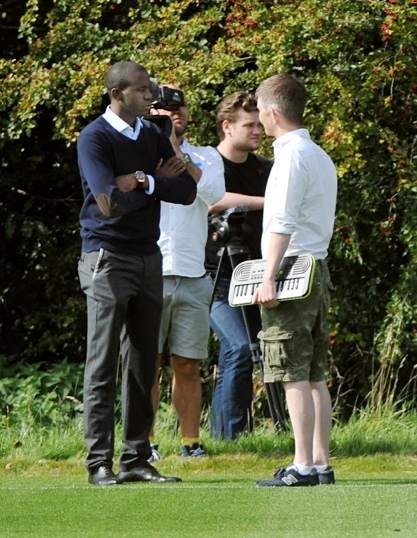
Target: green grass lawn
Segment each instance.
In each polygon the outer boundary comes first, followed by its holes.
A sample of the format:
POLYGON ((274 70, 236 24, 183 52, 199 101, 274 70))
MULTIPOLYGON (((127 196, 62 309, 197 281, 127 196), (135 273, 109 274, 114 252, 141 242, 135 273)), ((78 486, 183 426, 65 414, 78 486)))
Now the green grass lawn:
POLYGON ((390 536, 417 537, 417 457, 384 454, 365 457, 333 459, 337 481, 336 485, 310 488, 255 488, 254 480, 271 476, 276 467, 288 463, 288 457, 281 460, 254 454, 211 455, 203 460, 184 460, 176 455, 170 455, 156 466, 162 473, 180 475, 184 482, 177 484, 127 484, 105 488, 88 484, 82 460, 32 462, 28 460, 16 461, 10 469, 0 470, 0 537, 123 537, 261 537, 272 536, 305 537, 367 537, 390 536))
MULTIPOLYGON (((279 537, 390 537, 417 538, 417 415, 413 413, 378 415, 362 412, 344 425, 336 423, 332 432, 331 455, 336 474, 336 485, 307 488, 254 488, 254 480, 271 477, 276 469, 291 462, 294 448, 291 432, 275 432, 269 422, 257 427, 253 435, 243 436, 231 444, 209 439, 207 429, 202 428, 203 442, 209 455, 203 459, 180 458, 180 436, 173 436, 172 424, 157 429, 161 452, 166 457, 155 465, 163 474, 180 476, 184 482, 176 484, 126 484, 105 488, 88 484, 83 462, 85 455, 81 424, 77 421, 67 428, 16 425, 0 427, 0 538, 30 537, 49 538, 116 538, 142 537, 146 538, 279 537)), ((120 424, 116 432, 116 454, 120 449, 120 424)))

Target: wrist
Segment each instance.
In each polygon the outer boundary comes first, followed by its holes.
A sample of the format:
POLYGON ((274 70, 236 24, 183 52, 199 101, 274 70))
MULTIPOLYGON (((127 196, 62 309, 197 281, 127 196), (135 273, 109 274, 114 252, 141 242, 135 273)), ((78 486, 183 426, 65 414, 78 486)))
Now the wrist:
POLYGON ((137 183, 136 189, 140 189, 145 190, 148 188, 149 184, 148 178, 146 174, 142 171, 136 171, 134 174, 135 179, 137 183))

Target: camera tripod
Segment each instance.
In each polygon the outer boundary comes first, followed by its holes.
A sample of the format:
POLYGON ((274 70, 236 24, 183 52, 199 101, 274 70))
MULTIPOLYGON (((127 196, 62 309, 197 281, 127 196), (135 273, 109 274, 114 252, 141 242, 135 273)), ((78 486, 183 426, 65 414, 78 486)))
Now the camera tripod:
MULTIPOLYGON (((263 379, 263 361, 259 341, 257 337, 257 330, 256 325, 260 325, 260 312, 254 305, 237 307, 241 309, 246 331, 248 337, 253 363, 258 365, 263 379)), ((283 394, 281 386, 278 382, 273 383, 264 383, 267 397, 268 407, 275 429, 285 431, 288 429, 286 421, 286 414, 283 401, 283 394)), ((214 280, 212 300, 213 301, 218 279, 225 259, 227 254, 233 271, 240 262, 248 260, 250 256, 250 252, 247 246, 231 243, 229 243, 219 249, 219 254, 220 258, 214 280)))

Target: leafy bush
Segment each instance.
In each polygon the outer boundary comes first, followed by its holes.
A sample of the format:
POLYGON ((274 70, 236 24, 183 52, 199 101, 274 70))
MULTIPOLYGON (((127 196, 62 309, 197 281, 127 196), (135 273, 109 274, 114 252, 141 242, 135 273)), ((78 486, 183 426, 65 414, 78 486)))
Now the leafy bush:
POLYGON ((0 379, 0 400, 1 404, 0 413, 1 424, 6 427, 12 427, 17 425, 27 428, 43 426, 55 426, 59 427, 68 426, 81 417, 82 407, 82 385, 83 365, 70 364, 65 361, 48 366, 44 363, 40 363, 28 365, 21 363, 16 367, 10 367, 3 369, 0 379))

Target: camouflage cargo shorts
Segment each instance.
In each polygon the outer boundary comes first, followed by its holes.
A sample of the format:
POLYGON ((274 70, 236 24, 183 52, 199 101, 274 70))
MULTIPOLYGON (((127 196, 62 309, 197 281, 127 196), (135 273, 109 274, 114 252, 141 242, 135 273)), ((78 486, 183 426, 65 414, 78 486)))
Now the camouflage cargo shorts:
POLYGON ((317 382, 324 380, 329 348, 329 333, 326 319, 329 309, 331 292, 333 288, 326 260, 317 260, 316 269, 311 293, 307 298, 296 300, 284 301, 274 308, 262 308, 262 330, 259 334, 264 365, 264 382, 280 382, 304 381, 317 382))

